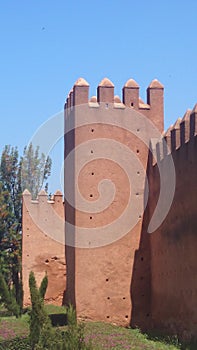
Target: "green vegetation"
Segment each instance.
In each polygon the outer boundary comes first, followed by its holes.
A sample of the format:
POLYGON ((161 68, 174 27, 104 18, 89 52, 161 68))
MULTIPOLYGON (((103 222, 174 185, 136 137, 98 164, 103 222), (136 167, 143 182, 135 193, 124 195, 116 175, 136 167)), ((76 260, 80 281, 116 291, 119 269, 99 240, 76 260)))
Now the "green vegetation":
POLYGON ((82 324, 77 324, 76 313, 74 309, 71 304, 66 310, 67 316, 67 327, 62 331, 58 328, 53 328, 52 326, 51 319, 48 314, 44 306, 44 298, 48 284, 48 280, 47 276, 44 277, 39 288, 37 286, 34 274, 31 270, 29 277, 29 284, 31 300, 30 318, 29 325, 29 341, 32 350, 41 350, 45 349, 52 350, 60 350, 58 349, 67 350, 90 350, 91 346, 85 342, 84 333, 84 328, 82 324))
POLYGON ((98 322, 77 322, 75 311, 71 304, 68 308, 51 305, 44 305, 44 296, 46 292, 48 280, 46 275, 38 289, 34 275, 31 271, 29 278, 29 282, 32 307, 25 310, 21 318, 17 318, 13 316, 0 317, 0 350, 21 350, 25 349, 38 350, 104 350, 109 350, 113 349, 118 350, 175 350, 179 349, 186 350, 192 350, 196 349, 196 345, 181 345, 176 337, 166 340, 158 336, 152 337, 141 333, 139 329, 134 329, 119 327, 114 325, 98 322))
MULTIPOLYGON (((76 347, 76 332, 72 345, 67 340, 67 347, 64 348, 60 347, 56 349, 67 349, 73 350, 82 349, 91 349, 98 350, 107 349, 105 350, 113 349, 117 350, 121 349, 130 350, 153 350, 151 349, 160 350, 175 350, 180 349, 180 347, 162 342, 158 340, 157 341, 149 340, 147 336, 142 334, 139 330, 127 329, 108 324, 96 322, 85 322, 77 326, 82 328, 78 332, 78 337, 81 334, 88 347, 76 347)), ((3 340, 14 338, 14 340, 7 341, 3 344, 1 340, 0 344, 0 350, 3 349, 9 350, 13 349, 16 350, 31 349, 31 348, 28 342, 28 315, 24 315, 19 319, 8 317, 1 321, 0 326, 0 334, 2 341, 3 340), (9 328, 10 335, 6 332, 9 328)), ((53 328, 55 338, 52 339, 51 347, 44 349, 55 349, 59 341, 59 343, 67 337, 68 326, 53 328)), ((66 308, 51 307, 47 307, 48 311, 52 309, 54 313, 62 313, 66 308)), ((43 349, 41 344, 37 349, 43 349)))
POLYGON ((44 183, 45 183, 45 191, 47 192, 48 188, 48 184, 46 181, 51 173, 51 168, 52 162, 50 156, 46 157, 42 152, 40 156, 40 154, 38 145, 34 150, 32 143, 30 143, 29 146, 24 148, 23 156, 22 156, 20 161, 21 167, 21 172, 22 190, 28 189, 31 193, 33 199, 36 199, 37 195, 44 183))
POLYGON ((120 327, 108 324, 97 322, 94 323, 88 323, 86 327, 86 339, 91 339, 93 345, 98 346, 98 349, 114 349, 118 350, 123 349, 142 350, 140 349, 147 350, 153 350, 151 349, 160 350, 168 350, 166 349, 172 350, 179 349, 179 347, 169 343, 167 344, 158 340, 154 341, 150 340, 146 334, 142 334, 139 329, 133 329, 120 327))
MULTIPOLYGON (((146 335, 142 334, 139 329, 128 329, 109 324, 98 322, 85 322, 77 324, 81 328, 82 336, 87 347, 81 349, 105 350, 109 350, 113 349, 118 350, 173 350, 181 349, 188 350, 194 350, 197 348, 196 344, 186 346, 178 344, 177 338, 168 339, 168 342, 159 338, 152 340, 146 335)), ((14 316, 1 318, 0 325, 0 349, 11 350, 16 350, 31 349, 28 338, 29 330, 29 315, 27 313, 17 320, 14 316)), ((68 326, 64 326, 62 327, 53 327, 52 332, 53 336, 52 345, 54 342, 56 347, 60 339, 65 339, 67 335, 68 326)), ((66 313, 66 308, 52 305, 45 305, 45 311, 49 314, 57 315, 66 313)), ((72 347, 71 350, 80 349, 79 347, 72 347)), ((57 349, 64 349, 63 347, 57 347, 57 349)), ((50 349, 56 349, 54 346, 50 349)))
POLYGON ((0 289, 1 303, 3 303, 5 305, 6 309, 12 313, 18 318, 20 313, 19 305, 17 304, 16 300, 12 294, 10 292, 3 276, 1 272, 0 273, 0 289))
POLYGON ((37 288, 35 277, 33 272, 31 270, 29 277, 29 284, 31 300, 32 307, 30 311, 30 332, 29 336, 30 342, 32 349, 36 349, 36 346, 39 342, 41 338, 42 340, 42 344, 46 342, 44 338, 47 333, 50 334, 52 326, 51 328, 50 320, 47 313, 44 308, 44 297, 48 283, 48 281, 47 276, 45 276, 41 283, 40 289, 37 288))
POLYGON ((15 298, 21 309, 22 309, 22 286, 20 274, 21 268, 21 195, 20 165, 18 157, 18 152, 16 148, 12 148, 6 145, 3 151, 0 162, 0 235, 0 270, 4 278, 10 292, 15 298))
MULTIPOLYGON (((22 275, 21 266, 21 240, 22 218, 22 191, 26 188, 31 191, 34 198, 37 196, 43 182, 46 181, 50 174, 51 168, 51 159, 43 154, 40 155, 38 146, 34 151, 32 144, 25 148, 22 157, 20 157, 17 148, 6 145, 2 152, 0 160, 0 274, 0 304, 4 303, 5 306, 16 315, 21 315, 22 311, 23 297, 22 275)), ((45 183, 45 190, 49 186, 45 183)))

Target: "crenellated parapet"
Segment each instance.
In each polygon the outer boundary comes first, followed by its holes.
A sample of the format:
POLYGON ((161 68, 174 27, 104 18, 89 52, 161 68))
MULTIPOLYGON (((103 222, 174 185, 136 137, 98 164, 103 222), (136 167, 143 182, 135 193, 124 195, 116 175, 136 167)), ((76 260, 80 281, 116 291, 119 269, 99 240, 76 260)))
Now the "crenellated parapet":
POLYGON ((57 190, 49 199, 49 197, 45 190, 42 189, 38 194, 37 198, 36 199, 32 199, 32 194, 28 191, 30 190, 25 189, 23 193, 23 199, 25 199, 25 202, 31 203, 33 205, 37 205, 39 206, 40 204, 47 203, 48 205, 52 205, 56 204, 62 207, 63 203, 63 195, 61 191, 59 190, 57 190))
POLYGON ((79 104, 94 103, 108 102, 109 103, 121 103, 128 107, 134 108, 138 110, 142 109, 146 109, 148 110, 157 106, 158 106, 158 100, 163 104, 163 92, 164 88, 162 84, 156 79, 151 82, 147 89, 147 102, 143 102, 139 95, 139 86, 134 79, 130 79, 127 81, 122 89, 122 99, 117 96, 118 95, 114 96, 114 85, 108 78, 104 78, 99 84, 97 88, 97 96, 93 96, 89 99, 89 85, 87 81, 83 78, 79 78, 75 83, 73 87, 70 91, 66 100, 65 107, 69 108, 79 104))
POLYGON ((162 160, 166 156, 175 152, 189 142, 192 142, 197 134, 197 103, 192 110, 188 109, 182 118, 178 118, 174 124, 169 127, 166 131, 162 133, 160 140, 151 140, 151 151, 153 155, 153 166, 157 162, 162 160))
MULTIPOLYGON (((39 192, 36 200, 32 199, 31 193, 26 189, 23 193, 23 217, 26 215, 34 228, 44 235, 50 236, 51 238, 60 242, 64 242, 64 234, 63 236, 64 228, 64 207, 63 196, 60 190, 56 191, 54 195, 49 198, 47 193, 43 189, 39 192)), ((26 225, 23 225, 23 236, 26 232, 26 225)), ((28 223, 28 231, 32 231, 31 230, 28 223)))
POLYGON ((84 104, 88 104, 90 108, 97 107, 102 103, 107 103, 110 107, 115 108, 133 108, 146 116, 151 119, 161 132, 163 131, 163 122, 161 123, 163 119, 164 92, 164 88, 162 84, 155 78, 149 85, 147 89, 147 100, 145 103, 140 97, 139 93, 140 87, 134 79, 129 79, 125 84, 122 89, 122 97, 114 96, 114 85, 108 78, 104 78, 99 84, 97 88, 97 95, 95 96, 89 97, 89 85, 87 81, 83 78, 79 78, 75 83, 73 87, 70 91, 66 100, 65 106, 65 110, 71 109, 75 106, 84 104))

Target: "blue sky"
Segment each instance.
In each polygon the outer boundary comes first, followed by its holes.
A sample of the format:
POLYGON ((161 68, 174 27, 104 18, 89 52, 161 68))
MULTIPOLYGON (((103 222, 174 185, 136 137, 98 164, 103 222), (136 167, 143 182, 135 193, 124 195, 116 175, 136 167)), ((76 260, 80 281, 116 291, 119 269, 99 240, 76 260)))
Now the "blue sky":
MULTIPOLYGON (((120 95, 122 87, 129 78, 134 78, 141 87, 140 92, 141 97, 145 99, 146 89, 152 79, 157 78, 165 85, 165 129, 178 118, 183 115, 187 108, 193 108, 197 100, 196 82, 197 78, 197 23, 196 19, 197 7, 196 0, 181 1, 176 0, 156 1, 151 0, 131 1, 133 0, 112 1, 102 0, 95 2, 87 0, 82 1, 50 0, 7 0, 0 2, 0 42, 1 46, 0 63, 0 110, 1 126, 0 149, 6 144, 17 146, 21 152, 39 126, 53 115, 62 110, 66 96, 75 81, 82 75, 90 84, 90 93, 95 94, 96 88, 101 79, 106 76, 114 82, 116 93, 120 95)), ((52 155, 54 159, 54 168, 51 183, 52 192, 59 186, 59 173, 58 168, 62 154, 60 144, 52 155)))

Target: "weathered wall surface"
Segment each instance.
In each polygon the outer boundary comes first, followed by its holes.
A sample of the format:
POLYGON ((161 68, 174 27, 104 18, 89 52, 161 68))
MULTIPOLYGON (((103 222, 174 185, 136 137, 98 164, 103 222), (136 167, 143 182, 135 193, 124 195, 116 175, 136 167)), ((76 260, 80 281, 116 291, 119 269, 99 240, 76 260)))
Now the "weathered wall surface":
MULTIPOLYGON (((132 307, 131 282, 136 254, 140 241, 144 200, 145 175, 148 155, 148 149, 141 139, 147 132, 145 123, 141 121, 142 114, 154 122, 159 130, 163 131, 163 86, 157 81, 152 82, 148 89, 148 99, 151 105, 143 103, 139 98, 139 87, 133 80, 129 80, 123 89, 123 104, 118 97, 114 97, 114 85, 106 78, 99 84, 97 96, 88 101, 88 84, 81 78, 75 85, 68 98, 65 110, 65 125, 76 128, 71 133, 66 130, 67 134, 65 141, 65 160, 68 155, 68 150, 74 149, 73 158, 70 166, 65 165, 65 189, 69 189, 73 194, 74 208, 79 207, 80 202, 76 192, 75 183, 82 195, 92 206, 100 197, 98 184, 104 179, 111 180, 115 187, 115 195, 108 207, 96 212, 77 209, 73 211, 71 207, 66 201, 66 218, 68 223, 73 223, 73 230, 67 223, 66 230, 67 243, 72 238, 74 247, 66 246, 67 272, 66 302, 72 301, 76 308, 78 317, 111 322, 129 326, 132 307), (118 221, 126 209, 131 198, 133 206, 129 215, 120 225, 118 221), (131 157, 127 159, 128 152, 118 152, 117 146, 111 141, 115 141, 128 148, 131 157), (137 220, 133 226, 127 227, 128 220, 137 214, 137 220), (126 170, 133 174, 133 178, 137 178, 138 182, 130 183, 126 170), (77 227, 89 229, 88 234, 83 233, 79 238, 77 227), (77 167, 82 158, 86 159, 78 175, 77 167), (127 118, 131 119, 132 131, 128 131, 127 118), (95 247, 95 228, 100 239, 97 238, 98 247, 95 247), (78 120, 86 120, 88 125, 79 125, 78 120), (108 225, 108 230, 104 236, 102 229, 108 225), (87 145, 80 153, 77 147, 87 145), (113 239, 105 244, 109 235, 113 239), (113 124, 116 120, 121 122, 117 125, 113 124), (72 172, 67 171, 72 168, 72 172), (84 245, 85 249, 80 247, 84 245)), ((140 270, 144 279, 141 282, 140 297, 146 289, 146 296, 140 306, 141 313, 145 316, 149 309, 150 297, 148 290, 149 277, 144 270, 145 265, 141 265, 140 270)))
POLYGON ((65 246, 63 241, 64 235, 64 225, 55 225, 63 220, 64 220, 64 205, 62 201, 62 195, 60 191, 57 191, 50 203, 47 199, 47 196, 45 192, 41 191, 38 196, 38 200, 34 201, 31 200, 31 195, 26 189, 23 195, 23 224, 22 247, 22 270, 24 294, 24 305, 30 305, 30 298, 28 282, 30 270, 35 273, 36 280, 39 285, 46 272, 48 276, 49 285, 48 286, 45 300, 56 304, 61 305, 66 285, 66 273, 65 250, 65 246), (60 241, 59 237, 60 233, 62 237, 60 241))
MULTIPOLYGON (((176 172, 176 183, 175 194, 171 208, 166 218, 163 223, 154 233, 150 234, 150 259, 151 281, 151 313, 150 315, 153 328, 165 331, 167 333, 177 334, 181 338, 187 340, 197 336, 197 275, 196 271, 197 261, 197 196, 197 125, 196 106, 191 113, 187 112, 182 121, 178 120, 174 127, 167 132, 165 136, 167 142, 171 150, 176 172)), ((149 168, 150 190, 150 198, 148 210, 148 223, 154 210, 157 200, 160 186, 157 163, 152 168, 151 164, 149 168)), ((161 159, 156 159, 161 165, 164 161, 162 154, 164 152, 160 143, 161 159)))

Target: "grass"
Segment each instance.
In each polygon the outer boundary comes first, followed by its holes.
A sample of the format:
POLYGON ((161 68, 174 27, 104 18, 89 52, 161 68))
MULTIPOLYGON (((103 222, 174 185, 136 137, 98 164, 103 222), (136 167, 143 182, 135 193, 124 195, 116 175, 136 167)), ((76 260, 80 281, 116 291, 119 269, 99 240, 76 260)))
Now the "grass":
MULTIPOLYGON (((152 340, 145 334, 143 334, 137 329, 132 329, 120 327, 114 325, 98 322, 85 322, 85 339, 87 342, 90 340, 95 350, 108 350, 112 349, 119 350, 159 350, 196 349, 196 347, 181 347, 175 337, 173 342, 168 342, 162 341, 159 338, 152 340)), ((28 313, 25 313, 19 320, 12 316, 5 317, 0 317, 0 341, 11 339, 18 337, 24 338, 28 336, 29 328, 28 320, 29 318, 28 313)), ((59 307, 52 305, 46 305, 47 312, 51 315, 65 314, 67 310, 63 307, 59 307)), ((60 328, 63 330, 65 326, 60 328)))
POLYGON ((5 340, 12 339, 18 336, 21 337, 25 337, 28 335, 29 331, 28 318, 29 320, 28 314, 24 315, 20 318, 18 319, 17 320, 15 316, 3 317, 0 318, 0 340, 5 340))
POLYGON ((132 349, 139 350, 143 349, 144 350, 149 350, 153 349, 158 350, 175 350, 180 348, 170 344, 165 344, 164 342, 149 340, 147 335, 143 334, 137 329, 130 329, 116 326, 109 324, 98 322, 90 322, 86 324, 86 333, 85 340, 91 340, 96 349, 114 349, 118 350, 123 349, 128 350, 132 349))
POLYGON ((66 313, 66 307, 62 306, 58 306, 50 304, 46 304, 45 307, 45 308, 48 313, 49 314, 53 314, 66 313))

